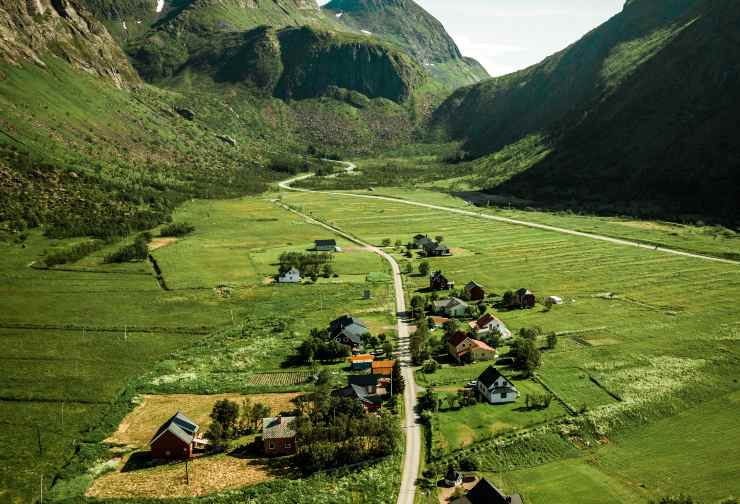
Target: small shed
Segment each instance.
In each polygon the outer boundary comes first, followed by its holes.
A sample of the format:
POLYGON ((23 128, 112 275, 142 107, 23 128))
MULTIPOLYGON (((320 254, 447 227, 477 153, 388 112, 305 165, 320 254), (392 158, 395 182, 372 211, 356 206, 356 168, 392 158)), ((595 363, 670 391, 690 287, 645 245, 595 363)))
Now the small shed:
POLYGON ((337 252, 337 244, 335 239, 331 239, 329 240, 315 240, 315 250, 321 252, 337 252))

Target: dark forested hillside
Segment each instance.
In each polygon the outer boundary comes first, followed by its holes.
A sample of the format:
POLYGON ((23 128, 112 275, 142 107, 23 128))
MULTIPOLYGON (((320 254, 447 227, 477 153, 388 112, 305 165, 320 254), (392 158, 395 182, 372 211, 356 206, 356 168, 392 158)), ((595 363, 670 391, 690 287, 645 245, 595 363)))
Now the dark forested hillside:
POLYGON ((567 49, 524 71, 459 90, 435 112, 434 127, 464 141, 468 157, 479 158, 535 133, 549 136, 550 154, 494 189, 537 200, 583 203, 604 208, 616 208, 661 215, 701 214, 735 222, 740 214, 740 157, 735 139, 740 132, 737 117, 740 112, 740 8, 740 4, 729 0, 674 0, 662 2, 632 0, 621 13, 567 49))

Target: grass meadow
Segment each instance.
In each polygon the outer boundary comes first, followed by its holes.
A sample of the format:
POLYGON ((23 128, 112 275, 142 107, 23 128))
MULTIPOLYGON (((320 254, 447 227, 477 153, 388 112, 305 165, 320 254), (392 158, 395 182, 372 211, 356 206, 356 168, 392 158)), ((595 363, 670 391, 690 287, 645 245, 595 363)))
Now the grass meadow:
POLYGON ((373 254, 339 241, 348 251, 336 255, 334 266, 338 277, 302 285, 276 285, 269 278, 277 272, 276 259, 283 251, 308 249, 315 239, 330 238, 329 234, 265 200, 246 198, 239 200, 189 202, 175 212, 175 221, 192 223, 197 231, 153 252, 170 290, 161 290, 147 262, 113 265, 103 264, 103 257, 126 242, 112 244, 77 262, 55 269, 36 269, 45 254, 70 244, 73 240, 48 240, 33 232, 24 245, 0 242, 4 262, 0 266, 0 337, 4 347, 0 385, 0 421, 6 434, 0 442, 0 501, 25 502, 38 498, 42 476, 46 490, 64 465, 74 466, 74 453, 90 449, 112 432, 128 408, 134 393, 188 393, 277 392, 303 389, 308 370, 283 367, 293 351, 311 327, 322 327, 338 315, 351 310, 377 330, 393 333, 391 288, 383 281, 366 282, 369 273, 387 273, 387 265, 373 254), (371 299, 364 299, 364 290, 371 291, 371 299))
MULTIPOLYGON (((479 460, 482 471, 493 471, 510 489, 520 491, 528 502, 561 502, 571 480, 579 502, 640 502, 684 489, 705 503, 739 494, 736 482, 728 473, 736 467, 737 456, 727 456, 726 469, 717 463, 694 464, 689 468, 676 453, 688 445, 667 440, 697 430, 700 420, 689 414, 713 416, 722 428, 708 428, 686 453, 686 457, 708 461, 740 433, 740 427, 730 424, 737 418, 734 398, 738 388, 740 267, 684 257, 411 206, 338 195, 283 193, 284 200, 378 245, 386 238, 407 243, 414 234, 442 235, 455 256, 430 259, 432 270, 440 269, 459 286, 474 279, 495 295, 525 286, 539 296, 560 295, 566 302, 547 311, 540 305, 531 310, 493 310, 513 331, 533 325, 560 334, 557 348, 543 352, 543 364, 538 373, 540 379, 579 414, 567 414, 555 400, 545 412, 544 424, 521 422, 512 431, 505 428, 513 413, 505 408, 483 405, 434 414, 431 445, 439 449, 430 461, 444 462, 466 454, 479 460), (495 430, 501 425, 502 433, 486 440, 481 433, 495 430), (593 466, 594 455, 609 463, 593 466), (563 478, 562 484, 547 483, 563 478), (682 478, 686 483, 671 485, 682 478)), ((695 228, 679 228, 675 237, 665 224, 648 225, 574 216, 559 223, 559 216, 536 214, 531 219, 585 230, 612 230, 607 234, 669 245, 680 243, 682 249, 730 256, 737 251, 736 240, 721 233, 716 237, 695 228)), ((420 383, 453 386, 477 376, 478 369, 444 367, 420 383)), ((426 279, 411 274, 404 279, 410 292, 426 287, 426 279)), ((419 258, 408 259, 397 253, 399 260, 418 266, 419 258)), ((376 187, 375 195, 394 192, 376 187)), ((516 217, 529 218, 530 213, 516 212, 516 217)), ((398 197, 409 192, 396 189, 398 197)))

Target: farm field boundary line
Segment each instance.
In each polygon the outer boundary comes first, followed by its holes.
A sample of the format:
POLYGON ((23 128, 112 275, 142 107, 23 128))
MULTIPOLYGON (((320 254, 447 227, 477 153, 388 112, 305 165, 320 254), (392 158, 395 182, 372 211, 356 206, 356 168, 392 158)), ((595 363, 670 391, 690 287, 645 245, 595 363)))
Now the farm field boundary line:
POLYGON ((125 326, 118 327, 114 326, 103 327, 93 326, 44 324, 18 323, 0 322, 0 329, 11 330, 31 330, 38 331, 42 330, 63 331, 83 331, 93 333, 128 332, 129 333, 165 333, 195 335, 209 335, 216 331, 216 328, 205 328, 199 329, 181 328, 125 326))
MULTIPOLYGON (((450 207, 413 201, 397 197, 374 195, 359 194, 335 191, 317 191, 291 187, 293 183, 312 177, 312 173, 293 178, 279 183, 280 188, 293 191, 309 193, 320 193, 332 195, 378 200, 443 211, 471 217, 494 221, 575 236, 597 240, 618 245, 629 246, 662 253, 697 259, 733 265, 740 265, 740 261, 681 251, 665 247, 648 245, 643 243, 596 234, 527 221, 491 215, 450 207)), ((337 162, 345 165, 348 172, 353 171, 356 165, 349 162, 337 162)))

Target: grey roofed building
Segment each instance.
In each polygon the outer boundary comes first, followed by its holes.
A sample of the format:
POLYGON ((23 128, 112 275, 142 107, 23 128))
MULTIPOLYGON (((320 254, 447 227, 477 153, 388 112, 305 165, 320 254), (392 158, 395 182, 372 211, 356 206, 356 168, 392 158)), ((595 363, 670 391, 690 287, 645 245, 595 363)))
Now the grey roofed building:
POLYGON ((282 439, 295 437, 297 433, 297 417, 287 416, 282 417, 271 417, 263 418, 263 422, 262 439, 282 439))
POLYGON ((504 494, 485 478, 481 478, 475 486, 464 496, 451 501, 454 504, 523 504, 523 500, 519 494, 513 494, 509 496, 504 494))
POLYGON ((432 240, 426 235, 417 234, 414 238, 413 245, 417 248, 423 248, 428 245, 434 244, 434 241, 432 240))
POLYGON ((168 431, 187 444, 191 444, 200 427, 193 421, 183 414, 183 413, 179 411, 164 423, 160 427, 152 438, 150 444, 152 443, 164 433, 168 431))
POLYGON ((369 331, 365 324, 350 315, 343 315, 330 323, 329 330, 330 336, 341 343, 352 346, 361 346, 363 335, 369 334, 369 331))
POLYGON ((336 240, 332 239, 328 240, 315 240, 315 249, 318 251, 322 251, 326 252, 331 251, 336 251, 337 245, 336 240))
POLYGON ((433 305, 436 310, 443 310, 445 311, 453 309, 459 306, 467 308, 468 304, 458 298, 453 297, 445 299, 442 300, 434 301, 433 305))
POLYGON ((432 257, 439 256, 450 255, 450 250, 446 245, 431 241, 427 243, 422 246, 426 255, 432 257))

